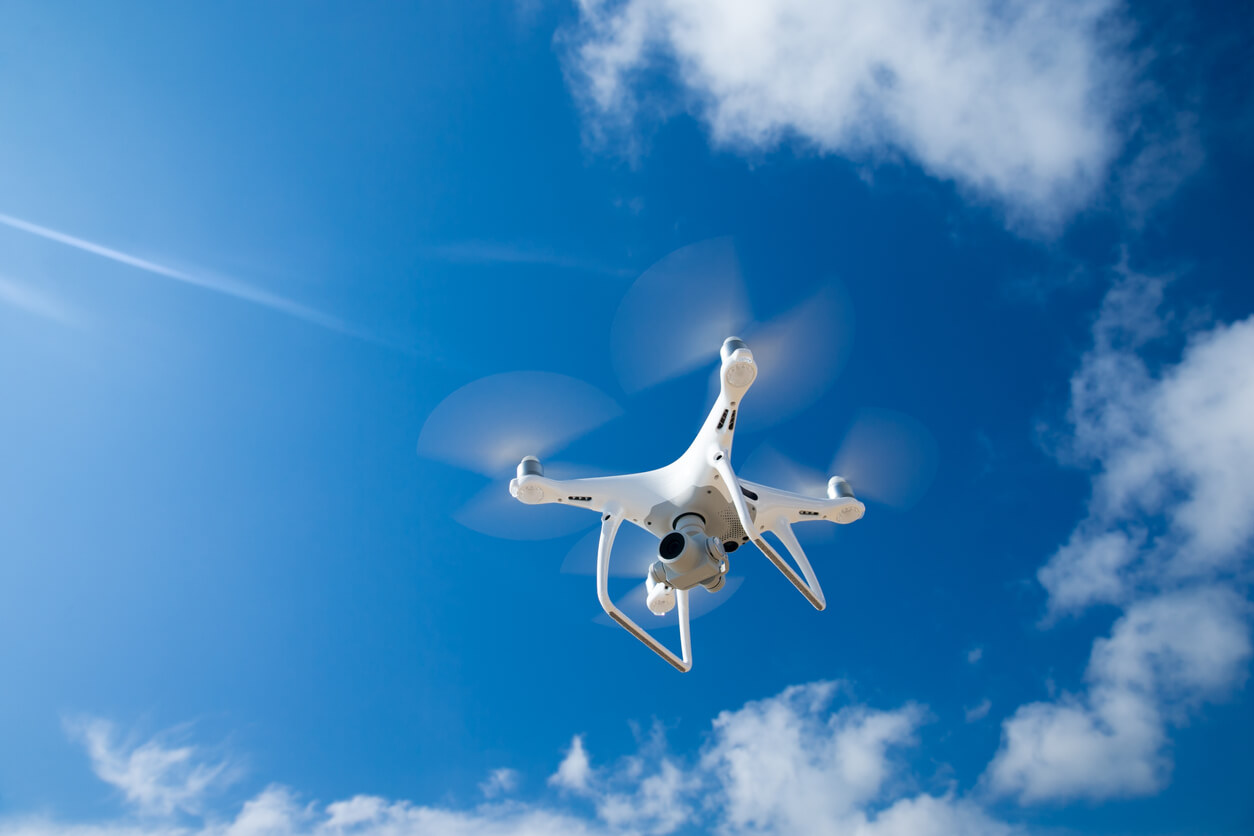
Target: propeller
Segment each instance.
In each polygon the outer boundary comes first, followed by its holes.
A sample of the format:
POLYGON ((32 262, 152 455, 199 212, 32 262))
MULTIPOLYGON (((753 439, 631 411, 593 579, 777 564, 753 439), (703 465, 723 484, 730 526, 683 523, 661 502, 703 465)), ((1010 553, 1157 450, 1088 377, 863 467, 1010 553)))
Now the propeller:
POLYGON ((544 457, 621 414, 621 408, 607 395, 584 381, 560 374, 537 371, 517 371, 491 375, 468 383, 447 396, 430 414, 420 434, 417 447, 420 455, 491 477, 509 474, 525 454, 544 457))
MULTIPOLYGON (((575 378, 549 372, 519 371, 492 375, 470 382, 447 396, 430 414, 418 438, 417 449, 419 455, 492 478, 492 482, 453 515, 458 522, 483 534, 511 539, 543 539, 578 532, 595 522, 595 517, 564 506, 524 506, 508 495, 506 484, 524 455, 548 456, 621 414, 620 406, 601 390, 575 378)), ((555 478, 596 475, 588 471, 545 462, 546 473, 555 478)))
MULTIPOLYGON (((645 583, 641 582, 614 602, 616 607, 638 624, 648 629, 678 626, 678 605, 663 616, 654 615, 647 607, 645 583)), ((700 586, 689 591, 689 621, 708 614, 728 601, 739 589, 743 583, 744 577, 728 577, 722 589, 712 593, 700 586)), ((619 626, 603 611, 593 619, 595 623, 605 626, 619 626)))
MULTIPOLYGON (((659 539, 633 524, 622 524, 615 537, 609 575, 613 577, 629 577, 639 580, 644 578, 650 566, 657 559, 659 539)), ((599 525, 578 540, 566 555, 560 570, 563 574, 596 575, 596 569, 600 530, 599 525)))
POLYGON ((780 315, 763 322, 753 312, 732 241, 726 237, 695 243, 673 252, 648 269, 626 292, 610 328, 612 360, 622 388, 631 394, 691 372, 716 360, 716 349, 727 336, 741 336, 750 346, 760 369, 749 416, 758 425, 776 423, 814 402, 828 389, 847 359, 853 336, 852 310, 845 288, 834 280, 780 315))
POLYGON ((857 414, 846 432, 826 473, 801 464, 767 443, 762 445, 745 461, 739 472, 748 480, 814 496, 825 496, 830 476, 839 475, 848 481, 859 498, 901 510, 911 508, 923 497, 935 476, 937 468, 937 445, 931 433, 918 421, 902 413, 885 409, 864 409, 857 414))

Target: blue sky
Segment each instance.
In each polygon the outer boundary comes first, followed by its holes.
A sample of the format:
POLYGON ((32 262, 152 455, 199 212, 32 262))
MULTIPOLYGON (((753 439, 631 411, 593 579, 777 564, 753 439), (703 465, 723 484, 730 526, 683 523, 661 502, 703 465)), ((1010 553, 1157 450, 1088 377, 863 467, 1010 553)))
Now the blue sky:
POLYGON ((1249 579, 1254 531, 1254 297, 1249 246, 1252 17, 1241 4, 925 4, 589 0, 486 5, 306 4, 5 4, 0 37, 0 653, 0 836, 388 833, 1249 833, 1254 827, 1249 579), (908 510, 869 501, 863 522, 806 540, 830 607, 815 613, 758 554, 734 555, 737 596, 694 624, 694 672, 680 676, 623 632, 599 626, 592 578, 560 571, 585 529, 538 541, 489 537, 454 520, 492 479, 415 453, 426 418, 458 388, 488 375, 533 369, 583 379, 620 405, 623 414, 553 454, 601 473, 658 467, 684 450, 708 405, 708 366, 640 391, 619 381, 610 326, 636 278, 674 251, 713 238, 732 242, 754 316, 769 321, 833 286, 847 302, 818 351, 848 353, 833 383, 810 405, 771 424, 746 401, 733 461, 767 444, 822 470, 862 409, 909 414, 935 438, 937 478, 908 510))

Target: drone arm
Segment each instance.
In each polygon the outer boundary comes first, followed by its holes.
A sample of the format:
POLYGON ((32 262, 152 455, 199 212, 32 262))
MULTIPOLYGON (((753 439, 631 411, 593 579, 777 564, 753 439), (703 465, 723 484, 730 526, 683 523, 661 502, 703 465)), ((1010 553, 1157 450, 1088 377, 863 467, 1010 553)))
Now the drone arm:
POLYGON ((616 508, 603 512, 601 533, 598 546, 597 569, 598 599, 607 615, 675 668, 681 672, 688 672, 692 666, 688 590, 676 590, 682 657, 677 656, 615 606, 608 592, 609 563, 614 539, 623 518, 623 510, 616 508))
POLYGON ((780 516, 769 529, 777 535, 800 567, 804 575, 804 579, 790 566, 766 540, 751 515, 738 479, 730 466, 726 450, 716 447, 711 452, 710 461, 726 485, 742 527, 762 553, 769 559, 817 610, 824 610, 826 606, 824 595, 810 564, 785 518, 780 516))

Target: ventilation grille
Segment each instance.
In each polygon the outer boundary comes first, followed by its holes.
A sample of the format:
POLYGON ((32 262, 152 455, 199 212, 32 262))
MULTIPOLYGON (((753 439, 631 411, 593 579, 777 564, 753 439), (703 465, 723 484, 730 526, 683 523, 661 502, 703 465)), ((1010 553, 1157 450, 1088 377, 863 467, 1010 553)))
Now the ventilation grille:
POLYGON ((592 498, 591 496, 568 496, 567 499, 571 501, 580 502, 590 502, 592 498))
POLYGON ((721 539, 725 540, 732 539, 743 539, 746 535, 740 523, 739 518, 734 509, 725 509, 720 514, 719 518, 724 527, 724 532, 721 539))
POLYGON ((727 409, 723 410, 723 411, 716 428, 718 430, 722 430, 727 420, 729 414, 727 409))

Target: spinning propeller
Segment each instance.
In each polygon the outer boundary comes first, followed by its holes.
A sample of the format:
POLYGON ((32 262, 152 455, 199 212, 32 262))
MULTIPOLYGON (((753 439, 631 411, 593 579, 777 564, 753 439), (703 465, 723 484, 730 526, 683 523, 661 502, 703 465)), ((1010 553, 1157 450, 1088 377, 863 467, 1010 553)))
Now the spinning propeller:
POLYGON ((709 363, 710 347, 735 334, 752 345, 759 372, 754 392, 755 402, 751 419, 755 428, 769 426, 797 413, 827 391, 847 360, 853 337, 852 309, 843 286, 832 280, 803 300, 770 319, 760 319, 750 302, 733 243, 728 237, 696 243, 677 250, 652 266, 633 283, 620 304, 610 330, 612 361, 622 389, 629 395, 695 371, 709 363))
MULTIPOLYGON (((692 244, 670 254, 643 273, 625 293, 610 328, 611 358, 622 389, 630 395, 697 370, 710 362, 710 349, 732 333, 752 341, 759 372, 753 409, 747 418, 758 429, 785 419, 814 402, 829 388, 846 361, 852 338, 852 312, 844 288, 834 281, 824 285, 806 299, 765 322, 754 315, 732 240, 721 238, 692 244)), ((548 456, 623 413, 611 396, 580 380, 551 372, 518 371, 492 375, 469 383, 446 397, 431 413, 418 439, 419 455, 495 479, 507 478, 523 455, 548 456)), ((563 508, 524 509, 500 489, 496 480, 453 514, 456 521, 482 534, 509 539, 534 540, 567 535, 588 527, 586 519, 563 508)), ((590 475, 587 467, 569 468, 546 461, 545 466, 553 476, 590 475)))
MULTIPOLYGON (((545 539, 584 530, 590 523, 586 516, 560 506, 529 509, 522 506, 500 487, 512 474, 519 460, 526 455, 546 456, 620 415, 622 410, 614 400, 597 388, 570 376, 538 371, 520 371, 497 374, 475 380, 450 394, 430 414, 420 434, 416 450, 422 456, 489 477, 492 481, 453 516, 461 524, 487 535, 511 539, 545 539)), ((559 463, 548 465, 555 475, 588 475, 588 468, 565 468, 559 463)))
POLYGON ((838 474, 852 485, 860 498, 901 510, 911 508, 923 497, 935 476, 937 467, 937 444, 926 427, 907 415, 887 409, 865 409, 858 412, 839 444, 826 473, 801 464, 769 444, 763 444, 748 457, 742 469, 744 478, 808 495, 824 495, 831 474, 838 474))

